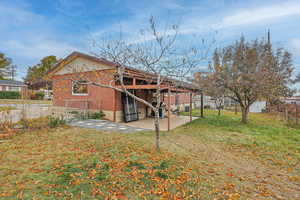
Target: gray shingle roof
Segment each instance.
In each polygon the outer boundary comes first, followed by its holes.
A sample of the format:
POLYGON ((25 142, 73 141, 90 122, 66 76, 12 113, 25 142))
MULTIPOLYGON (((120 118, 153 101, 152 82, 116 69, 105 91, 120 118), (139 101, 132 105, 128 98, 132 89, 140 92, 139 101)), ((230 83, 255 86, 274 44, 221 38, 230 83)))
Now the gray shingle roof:
POLYGON ((20 86, 24 86, 25 84, 24 83, 20 81, 10 80, 0 80, 0 85, 9 85, 20 86))

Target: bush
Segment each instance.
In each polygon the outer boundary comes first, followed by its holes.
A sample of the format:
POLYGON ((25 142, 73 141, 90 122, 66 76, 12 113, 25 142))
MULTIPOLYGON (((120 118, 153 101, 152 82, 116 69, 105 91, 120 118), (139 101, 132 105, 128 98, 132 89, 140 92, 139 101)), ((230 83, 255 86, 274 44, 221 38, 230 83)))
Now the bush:
POLYGON ((48 124, 50 128, 54 128, 59 126, 61 125, 65 125, 66 123, 66 121, 62 118, 64 117, 51 117, 53 116, 49 117, 49 121, 48 124))
POLYGON ((48 123, 49 125, 49 119, 46 117, 39 117, 41 118, 32 119, 28 119, 24 118, 20 120, 20 121, 15 124, 18 127, 19 126, 24 129, 38 129, 45 128, 49 126, 48 123))
POLYGON ((20 99, 21 97, 21 96, 20 92, 14 91, 0 91, 0 99, 20 99))
POLYGON ((84 120, 89 119, 102 119, 105 115, 102 111, 96 112, 87 112, 87 113, 75 111, 72 111, 69 113, 77 115, 74 117, 77 118, 84 120))
POLYGON ((45 95, 44 92, 38 92, 35 94, 38 100, 43 100, 45 95))
POLYGON ((203 108, 206 109, 211 109, 211 106, 209 105, 204 105, 203 108))
POLYGON ((89 111, 88 116, 88 118, 91 119, 100 119, 106 115, 101 111, 98 112, 92 112, 90 113, 89 111))
POLYGON ((44 92, 35 92, 30 95, 30 99, 35 100, 43 100, 45 95, 44 92))

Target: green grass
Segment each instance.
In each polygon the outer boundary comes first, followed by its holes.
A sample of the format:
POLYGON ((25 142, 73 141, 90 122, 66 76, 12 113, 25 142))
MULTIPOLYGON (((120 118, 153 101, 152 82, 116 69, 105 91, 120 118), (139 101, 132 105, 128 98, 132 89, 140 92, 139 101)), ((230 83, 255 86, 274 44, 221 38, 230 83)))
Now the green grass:
POLYGON ((0 112, 5 111, 9 111, 15 109, 14 107, 10 106, 0 106, 0 112))
POLYGON ((23 99, 0 99, 0 104, 52 104, 52 101, 50 100, 29 100, 25 99, 27 100, 23 99))
MULTIPOLYGON (((209 110, 205 110, 205 118, 192 122, 192 130, 190 132, 196 135, 203 136, 213 141, 221 140, 232 145, 242 145, 251 147, 257 146, 267 150, 272 150, 280 152, 299 156, 300 148, 300 126, 290 126, 280 119, 279 115, 263 113, 250 113, 248 124, 242 124, 240 114, 239 112, 236 116, 235 112, 223 111, 221 116, 217 116, 217 111, 209 110), (213 129, 209 135, 198 134, 204 129, 213 129), (232 136, 234 133, 236 136, 232 136)), ((193 116, 199 116, 199 111, 194 111, 193 116)), ((187 112, 182 114, 187 115, 187 112)))
MULTIPOLYGON (((297 199, 299 193, 300 175, 300 130, 295 126, 289 127, 275 115, 265 114, 250 114, 250 122, 246 125, 240 123, 240 116, 230 112, 224 111, 220 117, 215 111, 206 110, 204 119, 199 119, 171 131, 161 133, 161 153, 155 152, 154 132, 141 132, 128 134, 106 133, 90 129, 70 128, 61 128, 50 130, 31 131, 0 143, 0 199, 130 199, 202 199, 297 199)), ((194 116, 199 114, 194 110, 194 116)))

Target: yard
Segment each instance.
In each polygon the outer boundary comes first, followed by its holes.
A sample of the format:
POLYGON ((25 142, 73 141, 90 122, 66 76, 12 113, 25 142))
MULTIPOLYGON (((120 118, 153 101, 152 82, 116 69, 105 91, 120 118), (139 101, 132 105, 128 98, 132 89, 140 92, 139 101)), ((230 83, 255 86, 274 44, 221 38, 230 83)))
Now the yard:
MULTIPOLYGON (((161 139, 162 152, 158 153, 154 151, 154 132, 142 132, 128 134, 106 133, 89 129, 69 128, 46 129, 18 135, 10 140, 5 140, 0 143, 0 199, 105 199, 153 199, 216 199, 300 199, 300 130, 295 127, 290 127, 281 122, 277 116, 266 114, 251 114, 249 125, 241 125, 239 116, 227 111, 221 116, 217 116, 214 111, 205 111, 206 117, 192 122, 169 132, 163 132, 161 139)), ((194 112, 195 117, 199 113, 194 112)))

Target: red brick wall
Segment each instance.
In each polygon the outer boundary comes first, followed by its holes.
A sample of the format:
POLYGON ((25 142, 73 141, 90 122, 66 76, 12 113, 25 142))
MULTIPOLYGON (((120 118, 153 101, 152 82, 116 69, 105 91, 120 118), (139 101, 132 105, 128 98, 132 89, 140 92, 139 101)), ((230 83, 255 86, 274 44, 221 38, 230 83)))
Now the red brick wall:
MULTIPOLYGON (((171 105, 175 105, 176 100, 176 96, 178 96, 178 104, 189 104, 190 102, 190 94, 188 93, 182 93, 174 94, 176 93, 171 93, 170 99, 170 103, 171 105)), ((164 102, 167 106, 168 104, 168 94, 164 94, 164 102)))
MULTIPOLYGON (((88 85, 88 95, 84 96, 78 95, 72 95, 72 80, 76 80, 79 76, 84 79, 96 82, 100 82, 104 84, 108 84, 112 78, 112 76, 108 75, 106 70, 97 73, 93 72, 88 72, 72 74, 64 75, 55 75, 53 78, 53 105, 58 106, 66 106, 84 109, 86 106, 86 101, 88 101, 88 109, 108 110, 113 111, 115 103, 116 107, 116 111, 122 110, 121 93, 109 88, 105 88, 96 86, 88 85)), ((178 104, 187 104, 190 100, 189 93, 180 93, 176 94, 172 93, 171 98, 171 105, 175 105, 175 96, 178 95, 179 97, 178 104)), ((143 90, 136 90, 137 96, 146 100, 151 103, 152 95, 149 91, 148 94, 143 90)), ((145 108, 146 106, 142 103, 138 102, 138 108, 145 108)), ((167 105, 168 99, 167 94, 164 94, 164 101, 167 105)))
MULTIPOLYGON (((79 77, 77 72, 76 74, 60 75, 55 75, 53 78, 53 104, 56 106, 66 106, 66 99, 70 107, 85 108, 85 103, 88 99, 88 108, 90 109, 109 110, 113 111, 114 107, 114 104, 116 104, 116 110, 121 110, 120 93, 113 90, 114 89, 100 87, 98 86, 88 85, 88 95, 82 96, 84 95, 72 95, 72 80, 76 80, 79 77)), ((80 73, 81 78, 90 81, 99 82, 104 84, 108 84, 112 77, 103 71, 104 72, 90 72, 80 73)))

